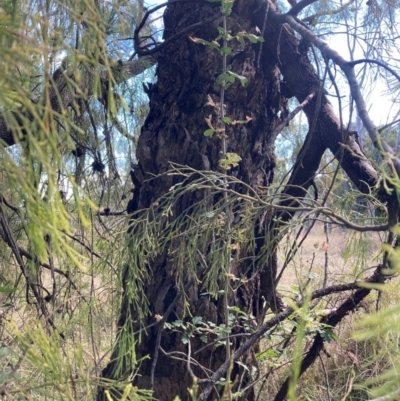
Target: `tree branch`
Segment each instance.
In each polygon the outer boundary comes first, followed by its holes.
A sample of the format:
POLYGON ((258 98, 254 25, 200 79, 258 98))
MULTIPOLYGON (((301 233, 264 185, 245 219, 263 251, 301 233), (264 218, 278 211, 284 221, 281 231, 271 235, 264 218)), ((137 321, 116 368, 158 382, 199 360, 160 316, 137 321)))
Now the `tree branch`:
POLYGON ((288 15, 297 16, 303 9, 316 2, 318 0, 302 0, 296 4, 289 10, 288 15))
POLYGON ((358 64, 365 63, 369 63, 376 64, 387 70, 389 72, 394 76, 395 76, 398 81, 400 82, 400 77, 394 70, 384 63, 380 61, 372 59, 358 59, 360 60, 351 61, 346 63, 346 66, 348 66, 352 67, 358 64))
MULTIPOLYGON (((232 357, 233 361, 237 360, 245 353, 269 330, 287 318, 293 313, 294 309, 288 306, 286 309, 263 324, 251 335, 249 339, 238 348, 232 357)), ((326 324, 334 326, 338 324, 342 319, 360 303, 371 290, 371 289, 360 288, 351 296, 338 308, 331 314, 325 317, 326 324), (349 308, 357 301, 353 309, 349 308), (365 290, 367 293, 364 295, 365 290)), ((372 276, 363 281, 328 287, 324 289, 318 290, 312 293, 310 301, 332 293, 345 291, 354 289, 361 286, 363 282, 374 283, 383 280, 378 268, 372 276)), ((200 396, 200 400, 205 401, 213 388, 213 384, 221 378, 226 372, 231 360, 227 359, 211 377, 205 380, 208 384, 200 396)), ((296 305, 302 307, 302 301, 296 305)), ((315 356, 318 356, 319 349, 315 356)), ((199 383, 203 382, 199 379, 199 383)))
POLYGON ((351 0, 341 6, 337 9, 330 12, 322 12, 316 13, 303 19, 302 18, 302 22, 307 23, 313 23, 313 21, 317 18, 325 16, 331 16, 339 13, 346 9, 349 6, 354 3, 355 0, 351 0))
MULTIPOLYGON (((92 71, 86 70, 82 71, 80 82, 76 82, 63 67, 59 67, 54 73, 51 80, 51 87, 49 91, 49 102, 52 108, 53 114, 61 114, 63 110, 70 108, 75 100, 85 94, 86 97, 90 97, 93 93, 93 84, 92 86, 93 75, 92 71)), ((20 109, 0 115, 0 139, 6 146, 10 146, 24 139, 17 136, 18 132, 25 134, 25 127, 27 122, 31 122, 35 119, 30 113, 20 109)), ((100 79, 102 88, 108 89, 110 85, 115 86, 145 71, 146 69, 155 64, 156 59, 148 55, 137 60, 133 60, 122 63, 117 67, 118 71, 110 83, 110 75, 109 71, 104 71, 100 73, 100 79)))
MULTIPOLYGON (((333 328, 344 319, 343 318, 350 313, 356 310, 361 301, 371 292, 372 288, 361 288, 353 294, 332 313, 321 320, 321 323, 325 324, 333 328)), ((314 338, 314 342, 304 358, 301 364, 299 377, 310 367, 318 356, 324 345, 324 338, 318 333, 314 338)), ((285 401, 289 386, 290 377, 288 377, 282 385, 274 399, 274 401, 285 401)), ((381 283, 385 280, 380 272, 380 268, 379 266, 372 276, 365 281, 369 283, 381 283)))
POLYGON ((286 14, 280 14, 272 8, 270 3, 270 12, 273 21, 280 23, 286 23, 308 41, 316 46, 327 60, 331 59, 336 64, 340 67, 346 76, 348 81, 352 97, 356 104, 359 115, 375 147, 382 153, 386 153, 390 156, 398 176, 400 176, 400 160, 396 157, 395 152, 379 135, 377 128, 369 116, 363 96, 359 87, 353 65, 346 60, 337 52, 329 47, 328 44, 321 39, 310 30, 297 21, 293 16, 286 14))
MULTIPOLYGON (((317 99, 312 99, 304 109, 310 126, 316 120, 315 128, 311 139, 306 141, 311 143, 304 158, 302 154, 302 162, 298 160, 300 166, 292 180, 302 186, 312 175, 308 168, 303 168, 305 163, 310 164, 312 159, 317 164, 318 155, 327 148, 335 155, 342 153, 340 164, 359 190, 364 193, 368 193, 378 183, 378 174, 372 165, 365 156, 354 138, 355 133, 342 127, 324 93, 322 93, 320 108, 315 120, 316 103, 317 99)), ((312 92, 318 93, 321 83, 321 79, 316 73, 306 53, 299 53, 299 40, 287 29, 281 29, 281 24, 287 19, 296 22, 292 16, 284 16, 276 11, 274 3, 269 3, 268 20, 264 37, 264 42, 265 57, 275 57, 279 62, 279 67, 287 86, 300 103, 312 92)), ((254 15, 255 25, 261 26, 264 17, 263 10, 267 9, 267 4, 261 0, 257 0, 262 10, 254 15)), ((307 28, 298 23, 295 24, 304 31, 309 32, 307 28)), ((302 152, 306 151, 303 146, 302 152)))

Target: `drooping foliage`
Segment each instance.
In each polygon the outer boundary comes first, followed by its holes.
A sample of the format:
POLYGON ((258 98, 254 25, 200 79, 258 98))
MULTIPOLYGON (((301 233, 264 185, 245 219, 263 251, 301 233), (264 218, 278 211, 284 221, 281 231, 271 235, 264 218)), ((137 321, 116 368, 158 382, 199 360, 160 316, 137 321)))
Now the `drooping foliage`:
MULTIPOLYGON (((398 310, 386 299, 396 288, 399 205, 398 114, 385 109, 375 127, 378 88, 397 105, 399 92, 398 39, 398 4, 390 1, 271 1, 173 2, 157 7, 133 1, 41 1, 3 0, 0 4, 0 140, 0 244, 1 252, 0 293, 5 322, 0 353, 8 360, 0 378, 0 390, 9 396, 85 399, 149 399, 151 389, 159 399, 190 398, 213 399, 221 397, 296 399, 296 383, 318 357, 323 367, 326 391, 332 400, 323 348, 342 331, 347 315, 377 294, 383 310, 363 321, 366 333, 357 333, 354 341, 384 339, 389 352, 396 347, 391 338, 398 334, 397 318, 386 325, 387 316, 397 316, 398 310), (305 278, 285 294, 283 280, 297 272, 296 264, 308 239, 322 224, 325 228, 321 248, 326 258, 318 281, 313 257, 305 278), (329 257, 330 229, 348 231, 342 259, 351 266, 342 280, 336 280, 329 257), (276 385, 269 380, 275 371, 284 372, 276 385), (321 39, 329 40, 339 53, 324 44, 321 39), (317 311, 329 309, 323 316, 317 311)), ((385 361, 380 375, 357 380, 364 390, 349 389, 348 395, 397 396, 396 373, 400 362, 378 354, 367 362, 385 361)))

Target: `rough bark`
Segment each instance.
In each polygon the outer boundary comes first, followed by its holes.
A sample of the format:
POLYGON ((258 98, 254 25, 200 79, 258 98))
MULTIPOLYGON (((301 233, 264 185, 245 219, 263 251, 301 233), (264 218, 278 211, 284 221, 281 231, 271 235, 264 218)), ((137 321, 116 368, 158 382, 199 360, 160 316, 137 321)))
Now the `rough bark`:
MULTIPOLYGON (((137 156, 139 161, 134 173, 135 193, 128 212, 145 209, 167 192, 177 179, 168 175, 158 176, 169 170, 171 162, 192 167, 199 170, 220 170, 218 166, 221 148, 221 139, 217 136, 210 138, 204 137, 205 119, 212 115, 213 123, 217 122, 216 110, 207 104, 208 95, 218 104, 220 88, 215 82, 222 69, 221 55, 216 51, 193 42, 187 35, 161 50, 158 56, 157 82, 152 88, 150 99, 150 113, 143 127, 138 143, 137 156), (159 177, 148 182, 154 175, 159 177)), ((258 45, 247 45, 243 50, 237 42, 231 42, 232 53, 227 60, 233 71, 249 79, 244 88, 237 82, 228 88, 225 96, 226 114, 233 120, 252 119, 247 123, 227 127, 227 142, 228 152, 238 153, 243 160, 230 172, 241 180, 256 187, 267 187, 272 183, 275 164, 273 128, 281 121, 280 113, 285 108, 286 100, 280 93, 280 73, 274 58, 267 54, 261 61, 261 68, 257 69, 258 45)), ((146 295, 150 303, 151 315, 143 325, 153 324, 156 313, 163 316, 176 295, 173 260, 169 259, 165 251, 152 265, 152 277, 146 288, 146 295)), ((187 388, 192 385, 192 379, 184 361, 176 361, 159 352, 154 380, 154 396, 160 400, 169 400, 178 394, 183 401, 189 399, 187 388)), ((219 10, 212 4, 181 3, 169 7, 165 14, 165 39, 194 23, 209 18, 219 10)), ((202 316, 203 320, 223 324, 224 320, 221 300, 214 300, 206 296, 199 296, 202 290, 200 285, 190 290, 195 292, 190 301, 191 316, 202 316)), ((136 385, 145 388, 150 388, 152 362, 154 358, 157 326, 149 329, 136 350, 138 358, 150 354, 150 359, 142 362, 136 385)), ((255 315, 259 312, 260 294, 260 281, 257 275, 244 287, 238 291, 236 299, 232 299, 231 305, 237 305, 247 313, 255 315)), ((242 31, 255 33, 255 26, 252 22, 253 15, 252 2, 235 2, 234 11, 227 21, 233 35, 242 31)), ((225 359, 225 350, 221 347, 212 350, 208 349, 196 356, 198 363, 211 369, 220 365, 225 359)), ((180 336, 164 332, 160 340, 163 350, 187 352, 187 346, 183 345, 180 336)), ((218 21, 195 30, 189 35, 212 41, 217 36, 218 21)), ((185 198, 175 207, 174 215, 178 216, 203 194, 199 192, 185 198)), ((182 301, 177 301, 173 320, 186 317, 182 314, 182 301)), ((124 302, 119 324, 123 326, 129 306, 124 302)), ((104 372, 104 377, 113 377, 114 363, 110 363, 104 372)), ((237 274, 251 274, 247 263, 238 268, 237 274)), ((193 373, 200 378, 205 378, 203 371, 193 366, 193 373)))
MULTIPOLYGON (((236 177, 254 187, 267 187, 272 183, 275 164, 274 145, 276 137, 275 130, 286 110, 286 99, 283 95, 283 85, 301 102, 312 93, 316 94, 305 110, 311 129, 300 153, 282 201, 284 205, 304 196, 317 170, 324 151, 328 148, 339 157, 342 166, 361 191, 367 192, 377 183, 377 174, 369 162, 365 160, 352 132, 342 128, 323 92, 318 97, 322 82, 314 70, 306 52, 299 50, 299 41, 288 28, 274 20, 267 19, 263 45, 247 45, 243 50, 236 42, 229 43, 233 48, 228 61, 234 71, 249 80, 244 88, 237 82, 228 88, 225 101, 227 114, 234 120, 252 119, 248 124, 229 126, 227 130, 228 151, 239 154, 243 160, 231 171, 236 177)), ((178 182, 176 176, 161 175, 170 169, 170 163, 186 165, 199 170, 218 170, 221 145, 219 137, 207 138, 202 134, 206 128, 205 119, 212 115, 215 123, 216 111, 206 103, 209 95, 217 104, 220 89, 216 83, 217 76, 221 73, 221 58, 217 51, 192 42, 187 34, 164 47, 158 55, 157 80, 150 93, 150 113, 142 129, 137 148, 138 164, 133 171, 134 195, 127 212, 132 213, 148 208, 178 182)), ((157 324, 147 330, 136 348, 137 358, 149 355, 150 359, 142 361, 135 384, 142 388, 152 388, 156 399, 169 400, 178 394, 182 400, 189 400, 187 389, 193 382, 185 361, 172 359, 159 351, 159 344, 166 352, 177 351, 187 354, 187 347, 183 345, 180 336, 164 331, 160 338, 157 324), (153 386, 151 386, 153 364, 157 356, 153 386)), ((278 224, 273 223, 271 218, 255 223, 258 234, 252 261, 256 260, 266 241, 272 241, 262 274, 253 274, 249 284, 240 288, 230 303, 255 316, 259 313, 261 296, 268 300, 273 297, 276 266, 274 251, 279 241, 279 227, 292 217, 294 213, 284 213, 278 224)), ((173 307, 173 319, 185 317, 175 284, 173 260, 168 256, 172 253, 165 250, 151 264, 151 277, 145 288, 151 314, 141 325, 148 326, 153 324, 155 315, 162 316, 173 307)), ((164 17, 166 39, 188 26, 202 20, 207 20, 219 10, 211 4, 179 2, 169 6, 164 17)), ((256 32, 256 26, 263 27, 267 3, 248 0, 235 1, 234 11, 228 20, 228 28, 233 35, 240 31, 256 32)), ((191 285, 192 296, 188 300, 191 315, 222 324, 223 318, 222 303, 200 295, 201 287, 191 285)), ((196 361, 214 371, 223 365, 227 366, 224 349, 220 348, 197 353, 196 361)), ((218 20, 193 31, 190 35, 212 41, 217 35, 218 20)), ((178 216, 201 198, 203 192, 199 191, 188 196, 175 205, 174 216, 178 216)), ((137 320, 138 314, 130 308, 128 300, 124 295, 119 323, 121 328, 128 317, 137 320)), ((117 378, 115 374, 118 342, 112 360, 102 373, 105 378, 117 378)), ((251 275, 248 262, 237 268, 239 273, 251 275)), ((203 371, 193 366, 192 371, 199 378, 205 378, 203 371)), ((132 368, 126 365, 123 376, 128 377, 132 368)), ((217 393, 213 390, 208 399, 217 399, 217 393)), ((233 351, 241 345, 239 340, 233 343, 233 351)), ((250 392, 244 397, 250 401, 254 395, 250 392)), ((105 399, 101 388, 97 399, 105 399)))

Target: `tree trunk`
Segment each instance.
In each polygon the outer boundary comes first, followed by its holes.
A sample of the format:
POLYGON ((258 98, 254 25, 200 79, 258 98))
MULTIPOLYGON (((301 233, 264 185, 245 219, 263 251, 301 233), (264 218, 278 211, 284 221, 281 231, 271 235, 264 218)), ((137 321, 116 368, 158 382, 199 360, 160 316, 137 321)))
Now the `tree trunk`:
MULTIPOLYGON (((142 129, 137 151, 138 163, 132 174, 135 187, 134 197, 129 206, 128 213, 148 208, 182 179, 167 175, 159 176, 169 170, 172 163, 189 166, 197 170, 220 171, 219 163, 221 148, 221 138, 217 135, 210 139, 203 135, 207 127, 205 119, 212 115, 212 121, 216 126, 218 116, 215 108, 207 104, 210 96, 214 104, 219 102, 220 88, 216 83, 218 75, 222 73, 222 57, 218 52, 203 45, 194 43, 189 36, 212 41, 218 36, 219 19, 214 23, 204 25, 181 37, 164 48, 158 56, 157 82, 150 90, 150 113, 142 129)), ((280 73, 273 56, 266 51, 258 62, 260 45, 247 44, 243 49, 238 41, 231 41, 229 45, 233 50, 227 60, 233 72, 245 76, 248 81, 244 87, 237 81, 226 89, 225 99, 226 113, 233 121, 251 119, 248 123, 226 126, 227 151, 241 155, 241 163, 228 172, 254 188, 268 188, 272 182, 275 164, 274 147, 275 137, 273 130, 281 120, 280 113, 285 109, 286 101, 280 94, 280 73)), ((193 381, 185 361, 173 359, 156 350, 158 328, 157 324, 148 330, 136 347, 136 358, 151 356, 141 363, 138 377, 135 384, 141 388, 153 388, 155 398, 162 400, 172 400, 178 394, 183 401, 189 399, 188 388, 192 387, 193 381), (156 357, 156 367, 151 368, 156 357)), ((151 277, 145 285, 150 314, 141 324, 145 326, 155 322, 155 315, 163 316, 177 295, 174 261, 169 255, 174 254, 172 249, 163 252, 151 263, 151 277)), ((236 275, 252 277, 248 284, 239 288, 230 304, 238 306, 249 315, 258 316, 262 302, 261 295, 266 295, 266 286, 272 290, 275 273, 273 251, 270 256, 271 264, 260 289, 260 278, 252 273, 247 262, 236 268, 236 275)), ((221 11, 211 3, 190 3, 180 2, 169 6, 164 16, 166 40, 189 25, 207 19, 221 11)), ((191 316, 201 316, 204 322, 210 321, 218 325, 225 323, 222 300, 199 294, 205 291, 201 284, 185 284, 191 296, 186 298, 191 316)), ((256 33, 252 20, 253 14, 251 1, 237 1, 228 20, 228 28, 233 36, 239 32, 256 33)), ((225 359, 224 347, 214 348, 210 347, 196 355, 196 360, 203 366, 214 371, 225 359)), ((166 352, 177 351, 187 354, 187 345, 183 344, 181 336, 164 330, 160 345, 166 352)), ((198 191, 181 199, 174 209, 174 216, 178 217, 193 204, 200 201, 205 192, 198 191)), ((125 296, 118 327, 123 327, 128 317, 137 323, 139 317, 137 311, 131 311, 125 296)), ((168 321, 187 318, 190 314, 183 308, 183 297, 180 297, 168 321)), ((112 361, 104 371, 103 377, 115 378, 116 362, 112 361)), ((193 373, 199 378, 206 378, 204 371, 192 365, 193 373)), ((131 367, 126 366, 125 375, 131 374, 131 367)), ((235 341, 231 347, 238 347, 241 341, 235 341)), ((232 380, 239 371, 235 365, 232 380)), ((113 359, 119 354, 117 343, 113 359)), ((244 188, 237 187, 238 191, 245 192, 244 188)), ((252 395, 247 393, 246 398, 250 400, 252 395)))
MULTIPOLYGON (((244 124, 228 125, 226 131, 227 151, 238 154, 242 161, 228 172, 247 185, 232 185, 235 192, 244 194, 249 189, 265 192, 272 183, 275 165, 274 146, 276 129, 286 114, 287 97, 296 96, 300 103, 313 93, 314 97, 304 109, 311 127, 279 204, 293 207, 293 200, 305 196, 305 189, 311 185, 324 151, 328 148, 338 156, 343 167, 361 191, 368 192, 377 180, 376 172, 362 154, 353 133, 341 127, 324 93, 320 93, 321 82, 307 56, 307 50, 301 50, 296 36, 277 18, 275 5, 268 8, 263 1, 237 0, 226 24, 232 36, 240 32, 255 33, 265 25, 263 45, 246 43, 244 48, 235 40, 228 42, 231 49, 227 62, 232 71, 247 78, 245 87, 237 81, 225 90, 225 113, 233 120, 250 120, 244 124)), ((140 363, 139 374, 133 381, 138 387, 153 390, 155 399, 170 400, 177 395, 183 400, 189 400, 188 388, 192 387, 194 375, 199 379, 200 384, 226 360, 225 347, 209 347, 191 356, 197 363, 189 363, 190 346, 195 351, 204 345, 194 337, 189 344, 183 344, 181 334, 165 329, 163 317, 170 323, 179 319, 185 322, 197 316, 216 325, 225 325, 223 300, 206 294, 204 266, 199 259, 196 263, 196 279, 181 271, 177 273, 178 254, 185 253, 185 244, 176 237, 150 261, 149 266, 137 266, 139 272, 129 273, 129 266, 124 270, 124 292, 119 323, 120 331, 111 361, 102 373, 105 378, 129 378, 133 368, 123 354, 127 344, 120 338, 128 326, 135 335, 135 359, 150 357, 140 363), (149 311, 146 316, 133 305, 129 297, 131 280, 149 268, 150 274, 144 285, 149 311), (184 286, 185 296, 180 293, 184 286)), ((138 163, 131 172, 135 190, 127 211, 137 216, 157 204, 164 195, 173 194, 182 177, 166 174, 173 163, 200 171, 220 171, 221 139, 217 134, 211 138, 204 136, 207 118, 217 128, 220 88, 216 80, 222 71, 222 58, 218 51, 194 42, 191 38, 199 38, 212 42, 218 35, 222 18, 194 29, 169 43, 158 53, 157 82, 150 90, 150 113, 142 129, 137 148, 138 163)), ((234 265, 234 276, 246 278, 229 299, 229 305, 238 307, 249 316, 260 318, 264 300, 275 306, 276 247, 280 237, 279 228, 293 216, 294 212, 281 212, 272 219, 270 210, 266 210, 254 223, 254 237, 241 262, 234 265)), ((183 2, 170 3, 164 15, 166 41, 189 26, 208 19, 220 12, 219 6, 208 2, 183 2)), ((203 189, 189 192, 174 203, 166 218, 179 220, 184 214, 187 218, 207 195, 207 191, 203 189)), ((246 382, 246 372, 240 371, 240 365, 233 363, 231 381, 236 384, 246 382)), ((231 340, 232 353, 243 343, 241 336, 231 340)), ((223 195, 213 197, 210 208, 220 202, 223 195)), ((243 399, 252 400, 255 396, 250 389, 243 399)), ((246 364, 252 363, 248 353, 241 361, 246 364)), ((162 219, 161 213, 154 213, 149 219, 162 219)), ((208 399, 219 398, 216 388, 208 399)), ((222 273, 215 285, 220 285, 225 278, 222 273)), ((236 224, 239 215, 234 208, 235 215, 232 224, 236 224)), ((132 253, 140 253, 140 242, 132 253)), ((103 400, 105 395, 99 390, 98 399, 103 400)), ((130 229, 131 238, 135 238, 135 229, 130 229)))

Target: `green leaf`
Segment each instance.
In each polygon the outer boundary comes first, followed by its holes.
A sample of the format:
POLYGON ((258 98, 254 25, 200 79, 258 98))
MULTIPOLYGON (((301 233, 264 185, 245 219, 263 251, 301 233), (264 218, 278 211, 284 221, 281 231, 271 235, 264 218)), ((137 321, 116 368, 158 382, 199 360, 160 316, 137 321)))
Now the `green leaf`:
POLYGON ((0 383, 2 384, 8 381, 9 379, 9 378, 11 371, 8 371, 7 369, 7 371, 1 374, 0 375, 0 383))
POLYGON ((223 87, 225 88, 227 87, 229 83, 234 83, 235 79, 235 77, 230 74, 229 75, 229 71, 220 74, 217 79, 217 83, 223 87))
POLYGON ((210 128, 210 129, 205 130, 204 132, 204 136, 208 137, 212 137, 216 131, 215 130, 210 128))
POLYGON ((265 40, 260 36, 259 36, 252 34, 247 34, 245 35, 248 40, 252 43, 262 42, 265 40))
POLYGON ((245 43, 243 35, 237 35, 237 39, 239 40, 240 44, 243 48, 245 47, 245 43))
POLYGON ((232 49, 230 47, 224 46, 226 47, 222 47, 220 51, 221 54, 224 55, 228 55, 232 53, 232 49))
POLYGON ((196 316, 192 318, 192 322, 194 326, 195 324, 195 326, 200 324, 200 322, 201 324, 203 319, 202 316, 196 316))
POLYGON ((205 343, 209 342, 208 341, 207 336, 203 335, 201 337, 200 335, 200 340, 205 343))
POLYGON ((223 8, 222 12, 226 15, 230 15, 231 14, 234 2, 234 1, 231 0, 231 1, 228 0, 223 2, 223 8))
POLYGON ((239 80, 243 87, 247 82, 247 78, 241 75, 235 73, 231 71, 228 71, 228 75, 229 74, 235 78, 239 80))
POLYGON ((191 336, 189 333, 185 332, 184 332, 182 336, 182 342, 183 344, 187 344, 188 343, 191 336))
POLYGON ((7 347, 0 347, 0 357, 5 357, 11 355, 13 355, 12 351, 7 347))
POLYGON ((247 314, 238 307, 236 306, 232 306, 228 308, 230 309, 229 310, 237 313, 246 317, 248 316, 247 314))
POLYGON ((329 343, 333 341, 338 341, 339 339, 335 333, 334 333, 332 328, 327 328, 325 329, 320 331, 320 334, 324 341, 328 342, 329 343))
POLYGON ((219 49, 220 47, 219 43, 215 41, 211 42, 207 41, 203 39, 189 36, 190 39, 194 42, 200 44, 202 44, 208 47, 215 49, 219 49))
POLYGON ((227 170, 231 168, 232 167, 236 167, 241 160, 242 160, 240 156, 235 153, 231 153, 227 152, 225 156, 227 156, 223 159, 220 159, 219 161, 219 165, 223 168, 227 170))
POLYGON ((16 288, 12 287, 0 287, 0 293, 4 293, 7 294, 12 293, 16 291, 16 288))

